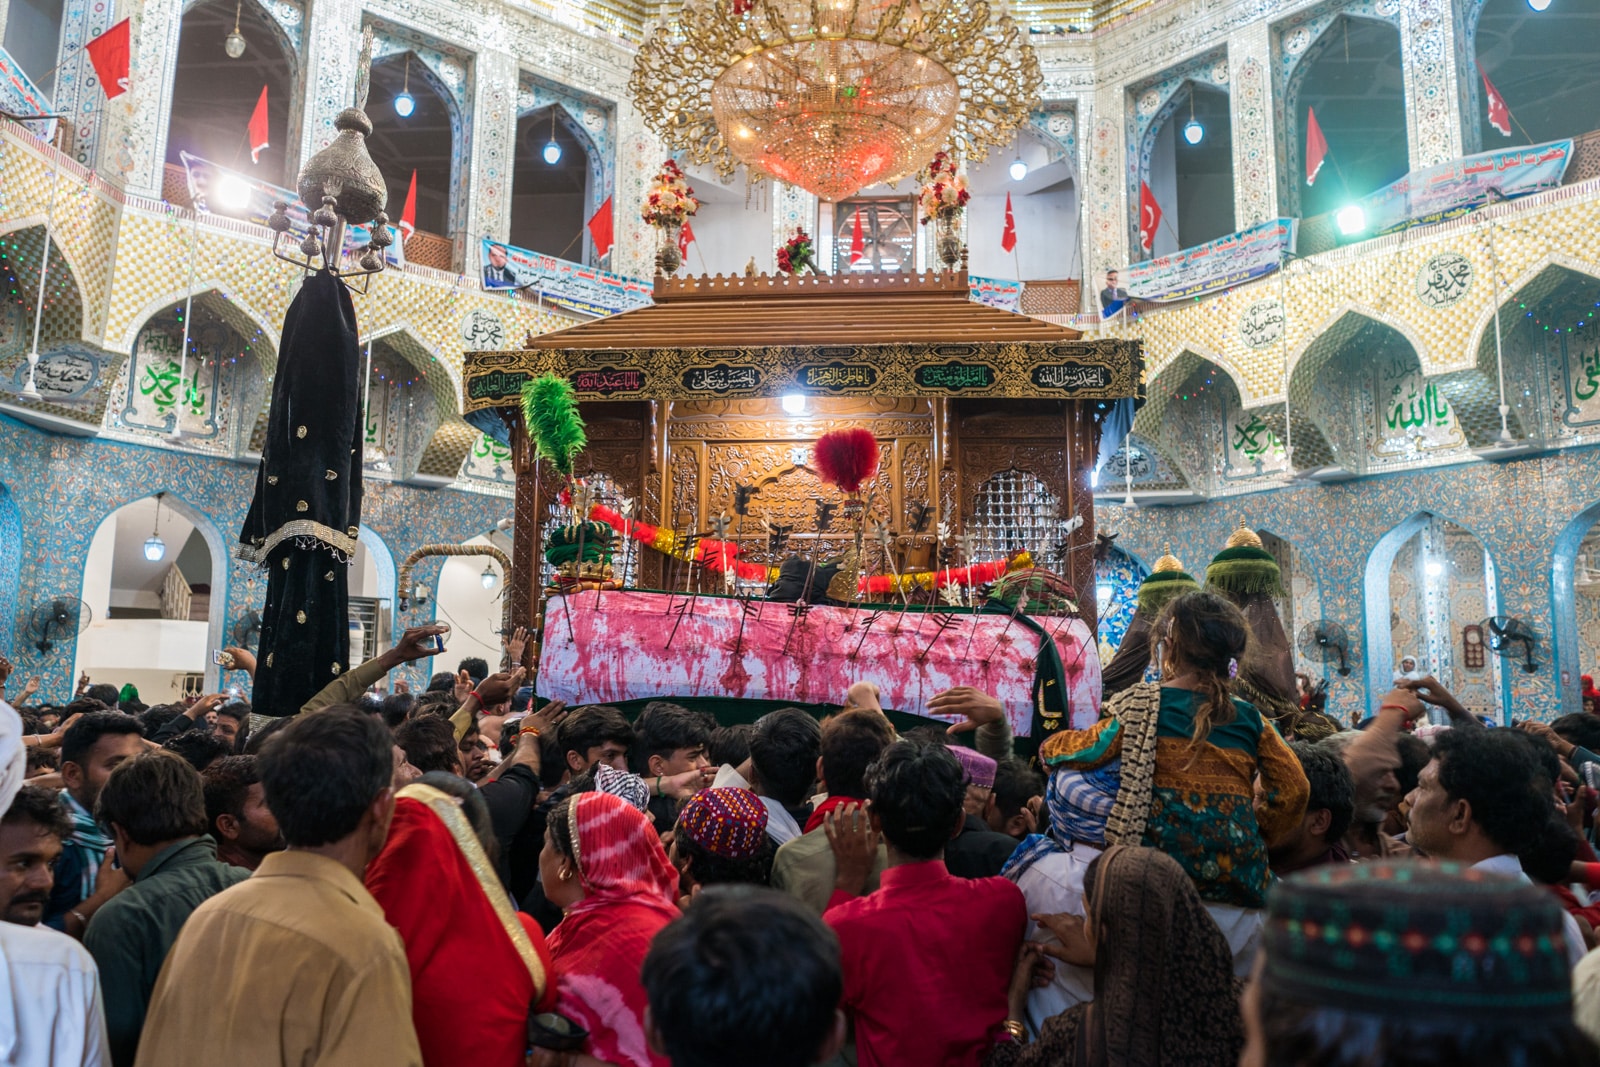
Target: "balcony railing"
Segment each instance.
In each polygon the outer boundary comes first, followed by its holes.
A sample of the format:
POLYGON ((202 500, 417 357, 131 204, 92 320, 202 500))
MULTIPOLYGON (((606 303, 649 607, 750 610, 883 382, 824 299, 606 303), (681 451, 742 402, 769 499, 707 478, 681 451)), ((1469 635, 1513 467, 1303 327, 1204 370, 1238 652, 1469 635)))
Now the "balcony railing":
MULTIPOLYGON (((454 272, 454 242, 448 237, 417 229, 404 243, 406 262, 447 272, 454 272)), ((164 166, 162 199, 175 206, 193 210, 193 202, 189 189, 187 174, 183 166, 169 163, 164 166)))

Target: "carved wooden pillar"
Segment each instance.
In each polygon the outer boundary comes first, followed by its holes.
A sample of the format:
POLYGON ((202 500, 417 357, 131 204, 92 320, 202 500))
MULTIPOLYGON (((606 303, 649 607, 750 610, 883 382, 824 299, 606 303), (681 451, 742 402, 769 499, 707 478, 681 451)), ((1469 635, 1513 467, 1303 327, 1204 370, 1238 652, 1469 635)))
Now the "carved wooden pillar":
MULTIPOLYGON (((511 597, 511 626, 528 626, 537 638, 539 601, 541 590, 538 544, 542 506, 539 482, 541 471, 533 445, 519 416, 514 416, 511 429, 512 460, 515 479, 511 572, 508 578, 507 595, 511 597)), ((525 650, 523 664, 531 669, 537 663, 538 641, 530 640, 525 650)))
POLYGON ((1097 632, 1098 608, 1094 559, 1096 529, 1092 488, 1090 480, 1098 448, 1099 431, 1088 402, 1068 402, 1065 406, 1068 496, 1063 508, 1063 517, 1082 516, 1083 524, 1070 538, 1072 550, 1067 578, 1079 594, 1080 612, 1091 632, 1097 632))

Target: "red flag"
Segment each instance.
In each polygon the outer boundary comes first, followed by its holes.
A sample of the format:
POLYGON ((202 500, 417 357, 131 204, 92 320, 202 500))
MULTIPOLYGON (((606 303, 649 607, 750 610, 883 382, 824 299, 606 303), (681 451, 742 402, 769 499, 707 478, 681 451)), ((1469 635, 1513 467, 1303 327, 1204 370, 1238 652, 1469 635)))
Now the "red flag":
POLYGON ((1139 231, 1141 248, 1147 252, 1152 250, 1154 241, 1162 216, 1162 211, 1148 184, 1141 181, 1140 196, 1140 226, 1139 231))
POLYGON ((409 240, 415 231, 416 198, 417 186, 417 173, 414 168, 411 177, 407 195, 403 206, 398 225, 404 239, 409 240))
POLYGON ((688 218, 686 216, 678 236, 678 245, 680 256, 686 257, 689 247, 696 239, 688 218))
POLYGON ((1017 244, 1017 238, 1011 196, 1008 190, 1006 200, 1004 229, 1001 242, 1003 250, 1007 252, 1013 251, 1017 244))
POLYGON ((84 49, 87 53, 108 100, 117 97, 127 90, 130 67, 130 21, 126 18, 86 44, 84 49))
POLYGON ((850 263, 852 267, 864 257, 864 240, 861 225, 861 210, 858 204, 855 210, 853 220, 853 229, 850 250, 850 263))
POLYGON ((1306 183, 1308 187, 1313 185, 1316 178, 1325 161, 1328 151, 1328 145, 1318 123, 1313 109, 1308 108, 1305 156, 1306 168, 1306 183))
POLYGON ((596 257, 604 257, 614 245, 614 232, 612 198, 608 197, 587 224, 594 244, 596 257))
POLYGON ((253 163, 259 163, 259 155, 262 150, 269 147, 268 128, 268 88, 264 85, 248 125, 248 139, 253 163))
POLYGON ((1512 133, 1509 110, 1502 96, 1492 83, 1479 62, 1478 68, 1482 77, 1487 97, 1487 121, 1504 136, 1510 137, 1512 133))

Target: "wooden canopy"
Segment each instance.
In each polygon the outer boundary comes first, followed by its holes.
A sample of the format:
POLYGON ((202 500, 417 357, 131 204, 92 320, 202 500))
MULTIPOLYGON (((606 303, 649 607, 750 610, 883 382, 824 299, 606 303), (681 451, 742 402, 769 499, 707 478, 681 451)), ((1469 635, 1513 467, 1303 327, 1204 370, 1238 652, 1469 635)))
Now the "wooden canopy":
POLYGON ((972 301, 966 272, 957 273, 656 278, 654 305, 539 336, 522 351, 466 353, 464 379, 466 414, 515 405, 524 383, 547 372, 565 375, 583 399, 696 399, 776 396, 793 393, 840 396, 951 396, 1107 399, 1141 395, 1142 365, 1138 342, 1109 339, 1082 340, 1082 333, 972 301))

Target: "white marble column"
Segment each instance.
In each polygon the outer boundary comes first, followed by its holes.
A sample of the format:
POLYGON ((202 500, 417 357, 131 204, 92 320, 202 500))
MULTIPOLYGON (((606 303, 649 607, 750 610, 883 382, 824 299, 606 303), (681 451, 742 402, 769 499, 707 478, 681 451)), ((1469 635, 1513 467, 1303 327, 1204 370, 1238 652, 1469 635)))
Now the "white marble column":
POLYGON ((153 0, 132 16, 130 27, 130 70, 128 91, 105 102, 93 150, 93 166, 102 175, 123 182, 128 193, 159 198, 161 194, 168 122, 170 115, 182 9, 181 0, 153 0))
POLYGON ((480 52, 474 62, 474 90, 472 114, 472 144, 465 228, 458 240, 458 255, 465 254, 465 262, 472 262, 477 241, 485 235, 502 242, 509 241, 512 186, 513 148, 517 122, 516 99, 519 70, 516 58, 507 52, 480 52))
POLYGON ((305 47, 302 61, 307 72, 298 157, 302 166, 317 152, 331 143, 336 133, 332 124, 340 111, 353 105, 357 66, 361 40, 361 6, 353 0, 312 0, 306 18, 305 47))
POLYGON ((1260 21, 1247 26, 1228 37, 1228 55, 1231 77, 1229 97, 1232 130, 1235 225, 1240 230, 1278 216, 1274 118, 1271 97, 1271 42, 1268 22, 1260 21))
POLYGON ((1087 192, 1084 208, 1084 227, 1089 232, 1084 288, 1098 290, 1098 282, 1106 270, 1126 267, 1129 261, 1129 206, 1127 200, 1127 165, 1124 127, 1127 99, 1121 84, 1096 89, 1091 107, 1087 98, 1080 101, 1080 139, 1085 167, 1087 192))
POLYGON ((1455 24, 1449 0, 1405 0, 1400 9, 1401 62, 1402 66, 1410 166, 1413 170, 1457 159, 1464 153, 1456 65, 1455 24))

